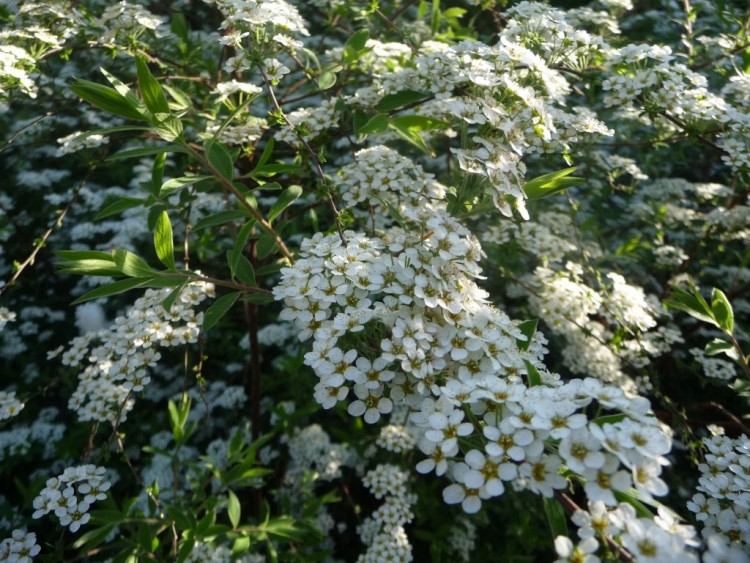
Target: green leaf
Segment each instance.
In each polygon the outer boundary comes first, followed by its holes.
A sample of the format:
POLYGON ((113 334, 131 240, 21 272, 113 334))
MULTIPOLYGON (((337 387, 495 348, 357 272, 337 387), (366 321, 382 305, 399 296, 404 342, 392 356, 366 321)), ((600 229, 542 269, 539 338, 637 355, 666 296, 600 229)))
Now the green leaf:
POLYGON ((170 109, 162 88, 151 73, 145 61, 142 57, 136 57, 136 65, 138 85, 144 102, 150 111, 155 114, 160 113, 169 113, 170 109))
POLYGON ((734 348, 732 344, 719 338, 714 338, 711 342, 707 343, 704 350, 706 355, 711 356, 732 351, 734 348))
POLYGON ((605 424, 614 424, 620 422, 626 418, 625 414, 619 413, 621 414, 616 414, 600 416, 596 418, 593 422, 602 427, 605 424))
POLYGON ((156 155, 152 169, 152 174, 150 187, 149 191, 154 197, 158 197, 160 188, 163 181, 164 168, 166 163, 166 153, 163 152, 156 155))
POLYGON ((157 197, 163 197, 174 191, 190 186, 203 180, 212 179, 212 176, 204 175, 191 175, 182 177, 170 179, 162 184, 157 197))
POLYGON ((273 220, 302 195, 303 191, 300 185, 292 185, 282 192, 276 201, 271 207, 269 214, 269 223, 273 222, 273 220))
POLYGON ((519 350, 527 351, 531 342, 533 336, 536 332, 538 323, 538 319, 532 319, 523 322, 518 325, 519 329, 526 338, 526 340, 516 340, 519 350))
POLYGON ((259 168, 265 165, 270 158, 272 154, 275 142, 273 137, 270 137, 267 142, 265 147, 259 159, 255 168, 259 168))
POLYGON ((305 531, 297 526, 293 518, 284 516, 269 521, 261 527, 267 534, 289 540, 296 541, 303 539, 305 534, 305 531))
POLYGON ((154 130, 160 137, 169 142, 175 141, 181 137, 183 132, 183 125, 179 118, 173 115, 160 113, 155 115, 158 121, 154 124, 154 130))
POLYGON ((276 301, 273 295, 262 293, 251 293, 247 295, 246 300, 251 303, 259 305, 270 303, 276 301))
POLYGON ((173 234, 172 227, 167 212, 163 210, 157 219, 154 231, 154 245, 157 256, 162 263, 170 269, 175 269, 173 234))
POLYGON ((223 296, 217 299, 205 313, 203 323, 203 330, 207 331, 214 327, 219 321, 229 310, 235 303, 240 296, 242 292, 235 292, 223 296))
POLYGON ((401 127, 412 130, 417 132, 444 129, 450 125, 447 122, 433 118, 417 115, 407 115, 391 118, 391 125, 395 127, 401 127))
POLYGON ((216 169, 220 175, 226 179, 231 181, 233 177, 233 159, 229 151, 224 145, 217 141, 216 141, 206 143, 205 148, 206 157, 212 167, 216 169))
POLYGON ((238 219, 248 219, 248 213, 246 210, 232 209, 215 213, 207 216, 198 221, 194 226, 192 230, 195 231, 211 227, 222 225, 238 219))
POLYGON ((553 541, 558 536, 568 536, 567 518, 563 506, 554 498, 549 498, 543 497, 544 510, 548 521, 553 541))
POLYGON ((366 46, 367 41, 369 38, 369 30, 364 29, 356 32, 348 39, 344 46, 342 59, 342 63, 345 65, 355 62, 365 53, 369 50, 366 46))
POLYGON ((537 177, 525 183, 524 190, 528 199, 533 200, 553 195, 584 181, 584 178, 572 177, 568 176, 576 170, 575 166, 537 177))
POLYGON ((187 153, 187 150, 182 146, 174 144, 162 145, 151 147, 144 147, 133 149, 124 150, 116 153, 108 157, 105 161, 110 161, 159 154, 172 152, 183 153, 187 153))
POLYGON ((400 122, 393 120, 389 121, 389 127, 395 131, 399 136, 416 147, 429 156, 433 156, 433 152, 426 143, 417 129, 407 126, 400 122))
POLYGON ((233 528, 237 528, 239 524, 241 515, 241 506, 238 498, 232 490, 228 490, 228 505, 227 509, 228 513, 228 516, 233 528))
POLYGON ((241 535, 235 539, 232 548, 232 558, 239 558, 245 553, 249 550, 251 542, 249 537, 246 535, 241 535))
POLYGON ((110 113, 130 119, 139 120, 145 120, 146 118, 138 109, 137 105, 133 105, 127 98, 119 93, 116 89, 83 79, 73 78, 69 86, 72 91, 81 98, 91 104, 110 113))
POLYGON ((734 328, 734 317, 731 305, 726 296, 721 290, 714 288, 712 291, 712 298, 711 309, 716 320, 720 328, 726 333, 730 335, 733 334, 734 328))
POLYGON ((280 173, 293 173, 301 171, 301 167, 295 164, 276 163, 272 164, 266 164, 254 170, 250 175, 252 177, 260 176, 261 177, 266 177, 273 176, 280 173))
POLYGON ((374 116, 362 126, 358 129, 357 134, 363 135, 380 133, 387 130, 389 123, 389 119, 387 115, 383 113, 379 113, 374 116))
POLYGON ((636 489, 631 488, 627 492, 615 490, 613 489, 612 491, 616 499, 621 502, 625 502, 632 505, 635 509, 636 513, 639 518, 644 518, 653 519, 653 514, 640 499, 640 495, 636 489))
POLYGON ((100 213, 95 216, 95 220, 100 220, 110 216, 118 214, 126 210, 137 207, 145 203, 144 199, 128 197, 123 197, 103 209, 100 213))
POLYGON ((122 274, 131 277, 153 277, 156 272, 141 258, 128 250, 113 250, 112 254, 115 264, 122 274))
POLYGON ((381 99, 375 107, 377 110, 386 112, 410 105, 426 99, 428 95, 418 91, 412 90, 404 90, 393 94, 388 94, 381 99))
POLYGON ((61 273, 67 273, 79 275, 104 276, 119 276, 121 271, 114 262, 111 256, 108 256, 108 259, 85 259, 61 261, 56 263, 61 273))
POLYGON ((101 286, 89 291, 83 295, 74 300, 71 304, 77 304, 94 299, 107 297, 125 292, 134 289, 145 286, 153 278, 130 278, 117 281, 101 286))
POLYGON ((258 258, 261 260, 265 259, 269 255, 278 251, 278 247, 274 238, 265 231, 263 231, 260 236, 256 247, 257 251, 258 258))
POLYGON ((184 563, 193 552, 195 545, 196 541, 194 537, 187 537, 182 543, 179 549, 178 554, 177 563, 184 563))
POLYGON ((91 250, 61 250, 53 252, 56 256, 66 261, 95 260, 103 260, 113 262, 111 254, 107 252, 91 250))
POLYGON ((524 360, 524 363, 527 370, 528 383, 529 387, 537 386, 541 384, 541 376, 538 371, 533 364, 527 360, 524 360))
POLYGON ((254 269, 251 263, 244 255, 240 255, 239 259, 235 267, 235 274, 238 280, 244 284, 255 288, 257 285, 254 269))
POLYGON ((179 285, 172 290, 166 298, 162 301, 162 305, 166 312, 170 312, 172 306, 190 280, 186 279, 179 285))
POLYGON ((663 302, 664 306, 670 309, 683 311, 700 320, 711 324, 721 329, 721 327, 714 317, 714 313, 712 309, 698 291, 692 281, 689 281, 689 292, 677 287, 672 287, 669 297, 663 302))
POLYGON ((244 253, 250 232, 255 224, 255 220, 253 219, 248 221, 243 225, 238 234, 232 249, 228 254, 228 259, 230 270, 232 277, 235 277, 237 266, 244 253))
MULTIPOLYGON (((75 549, 79 549, 85 546, 85 551, 89 551, 92 550, 103 542, 110 534, 117 524, 108 524, 87 532, 82 535, 74 542, 73 546, 75 549)), ((122 515, 118 514, 122 520, 122 515)))
POLYGON ((326 90, 334 86, 336 82, 337 77, 335 73, 330 71, 323 71, 318 78, 318 86, 320 90, 326 90))

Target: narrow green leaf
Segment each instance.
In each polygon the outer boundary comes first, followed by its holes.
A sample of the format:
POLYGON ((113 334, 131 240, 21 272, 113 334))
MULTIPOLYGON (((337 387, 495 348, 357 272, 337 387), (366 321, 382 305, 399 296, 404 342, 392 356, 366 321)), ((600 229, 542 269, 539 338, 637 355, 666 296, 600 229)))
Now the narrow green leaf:
POLYGON ((201 181, 213 178, 212 176, 204 175, 191 175, 178 178, 174 178, 167 181, 162 184, 159 191, 158 196, 163 197, 174 191, 190 186, 201 181))
POLYGON ((154 197, 158 197, 160 188, 163 181, 164 168, 166 163, 166 153, 163 152, 156 155, 154 161, 152 168, 152 174, 150 187, 149 191, 154 197))
POLYGON ((669 297, 663 303, 666 308, 683 311, 700 320, 721 328, 714 316, 714 312, 705 300, 700 294, 693 283, 689 281, 689 292, 677 287, 672 287, 669 297))
POLYGON ((162 302, 163 308, 168 312, 170 312, 172 306, 190 280, 186 278, 181 284, 174 288, 162 302))
POLYGON ((239 524, 241 516, 241 506, 238 498, 232 490, 228 490, 228 507, 227 505, 228 516, 233 528, 237 528, 239 524))
POLYGON ((544 510, 545 510, 553 541, 558 536, 568 536, 567 518, 563 506, 554 498, 549 498, 543 497, 544 510))
POLYGON ((262 293, 251 293, 246 296, 247 301, 251 302, 251 303, 260 305, 270 303, 275 301, 275 298, 271 295, 266 294, 262 293))
POLYGON ((110 253, 101 251, 89 250, 62 250, 53 252, 57 257, 67 261, 88 260, 102 260, 114 263, 113 259, 110 253))
POLYGON ((576 169, 575 167, 565 169, 540 176, 524 183, 524 190, 528 199, 533 200, 553 195, 580 183, 585 180, 582 178, 568 176, 573 173, 576 169))
POLYGON ((128 197, 123 197, 104 208, 100 213, 95 216, 94 220, 100 220, 120 213, 126 210, 134 208, 144 204, 145 200, 144 199, 128 197))
POLYGON ((292 185, 282 192, 276 201, 272 206, 269 212, 269 223, 279 216, 282 212, 301 196, 303 192, 301 186, 296 185, 292 185))
POLYGON ((147 118, 150 112, 143 102, 139 100, 129 87, 105 69, 100 67, 99 70, 107 79, 117 92, 127 100, 127 102, 137 109, 141 115, 147 118))
POLYGON ((206 143, 204 148, 207 160, 219 173, 224 179, 232 180, 233 176, 233 171, 234 161, 229 151, 224 145, 217 141, 206 143))
POLYGON ((273 137, 269 137, 265 147, 256 165, 256 169, 265 165, 270 158, 272 154, 275 142, 273 137))
POLYGON ((144 147, 133 149, 124 150, 116 153, 110 156, 105 160, 109 161, 139 157, 172 152, 183 153, 187 153, 186 149, 179 145, 173 144, 168 145, 162 145, 151 147, 144 147))
POLYGON ((235 268, 235 273, 238 280, 244 284, 255 288, 257 285, 254 269, 251 263, 244 255, 240 255, 239 260, 235 268))
POLYGON ((85 546, 85 551, 89 551, 100 545, 110 534, 117 524, 108 524, 87 532, 82 535, 74 542, 73 546, 75 549, 79 549, 85 546))
POLYGON ((169 106, 163 91, 161 87, 151 73, 145 61, 142 57, 136 57, 136 65, 138 85, 144 102, 150 111, 155 114, 160 113, 169 113, 169 106))
POLYGON ((147 285, 149 278, 129 278, 120 280, 96 288, 75 299, 71 304, 79 304, 94 299, 112 296, 118 294, 147 285))
POLYGON ((635 489, 631 488, 627 492, 612 489, 612 491, 616 499, 621 502, 626 502, 634 507, 638 517, 643 518, 653 519, 653 513, 648 508, 638 497, 639 495, 635 489))
POLYGON ((154 245, 157 256, 162 263, 170 269, 175 269, 173 234, 171 223, 166 211, 162 211, 157 220, 154 231, 154 245))
POLYGON ((732 344, 719 338, 714 338, 711 342, 707 343, 704 350, 706 355, 711 356, 732 351, 734 348, 732 344))
POLYGON ((65 261, 57 262, 56 265, 59 269, 61 273, 66 273, 78 275, 105 276, 117 276, 121 275, 121 271, 117 265, 113 262, 110 255, 109 260, 89 259, 65 261))
POLYGON ((214 213, 201 219, 194 225, 192 230, 195 231, 211 227, 222 225, 238 219, 248 219, 248 212, 244 210, 234 209, 214 213))
POLYGON ((517 345, 520 350, 524 351, 528 350, 531 340, 537 329, 538 321, 537 319, 531 319, 523 322, 518 325, 519 329, 526 338, 526 340, 517 340, 517 345))
POLYGON ((250 232, 255 224, 255 219, 248 221, 243 225, 238 234, 232 249, 228 254, 228 260, 231 274, 233 278, 235 278, 237 266, 241 257, 243 256, 250 232))
POLYGON ((141 258, 128 250, 113 250, 112 255, 116 267, 119 268, 121 273, 130 277, 152 277, 156 272, 141 258))
POLYGON ((403 90, 393 94, 389 94, 385 96, 376 104, 375 109, 386 112, 390 111, 419 102, 427 98, 428 96, 422 92, 411 90, 403 90))
POLYGON ((528 360, 524 360, 524 363, 527 370, 528 385, 531 387, 536 386, 541 384, 541 376, 538 371, 533 364, 531 364, 528 360))
POLYGON ((389 127, 395 131, 400 137, 413 145, 429 156, 433 156, 433 152, 426 143, 420 133, 416 129, 406 126, 401 123, 391 120, 389 123, 389 127))
POLYGON ((196 540, 193 536, 184 539, 179 549, 178 554, 177 563, 184 563, 193 552, 195 546, 196 540))
POLYGON ((110 113, 123 117, 136 120, 145 120, 146 118, 138 111, 137 106, 132 105, 128 99, 113 88, 83 79, 73 78, 68 87, 79 97, 91 104, 110 113))
POLYGON ((278 247, 276 243, 274 238, 265 231, 263 231, 260 236, 256 247, 257 251, 258 258, 261 260, 265 259, 268 256, 278 251, 278 247))
POLYGON ((203 330, 207 331, 214 327, 219 321, 229 310, 235 303, 240 296, 242 292, 235 292, 223 296, 217 299, 205 313, 203 323, 203 330))
POLYGON ((714 288, 712 291, 712 298, 711 309, 716 320, 722 330, 729 335, 733 334, 734 328, 734 317, 732 307, 726 296, 721 290, 714 288))
POLYGON ((443 129, 447 128, 449 124, 444 121, 428 117, 417 115, 406 115, 391 118, 391 124, 396 127, 401 127, 419 132, 420 131, 426 131, 443 129))

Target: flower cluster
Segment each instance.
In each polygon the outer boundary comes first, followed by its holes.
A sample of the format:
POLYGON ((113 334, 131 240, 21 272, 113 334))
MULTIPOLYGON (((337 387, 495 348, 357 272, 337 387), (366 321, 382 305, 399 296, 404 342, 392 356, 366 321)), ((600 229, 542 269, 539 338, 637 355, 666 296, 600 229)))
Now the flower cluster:
POLYGON ((71 532, 75 532, 90 520, 89 508, 98 500, 104 500, 111 485, 109 481, 104 478, 105 468, 92 465, 82 465, 84 466, 69 467, 58 477, 48 479, 45 486, 33 502, 35 510, 33 518, 37 519, 53 511, 61 525, 69 528, 71 532))
POLYGON ((632 504, 622 503, 609 510, 603 502, 589 501, 588 511, 577 509, 571 519, 577 527, 578 544, 564 536, 558 536, 555 541, 555 547, 560 558, 557 563, 577 561, 600 561, 594 554, 602 547, 608 550, 626 548, 621 553, 627 557, 633 557, 637 561, 671 562, 675 563, 684 562, 698 563, 698 559, 693 549, 698 546, 692 526, 681 524, 669 510, 661 506, 657 516, 653 518, 640 516, 632 504), (611 545, 603 545, 611 541, 611 545))
POLYGON ((697 487, 698 491, 687 504, 688 509, 694 513, 697 520, 703 524, 702 534, 707 543, 714 535, 721 535, 747 552, 750 542, 750 480, 748 476, 750 465, 750 440, 745 434, 735 439, 719 433, 703 440, 703 444, 707 451, 704 462, 699 465, 701 476, 697 487))
POLYGON ((85 366, 79 376, 79 385, 70 400, 69 407, 77 413, 80 420, 115 421, 125 419, 128 411, 133 407, 132 393, 143 390, 151 379, 148 369, 160 359, 159 347, 169 348, 197 341, 203 314, 193 309, 209 297, 213 296, 214 286, 201 282, 193 282, 184 288, 168 311, 162 304, 171 290, 149 290, 135 302, 125 315, 116 318, 112 326, 94 333, 87 333, 72 340, 70 345, 62 354, 62 364, 73 367, 85 366))
POLYGON ((6 561, 10 563, 30 563, 35 556, 39 554, 41 550, 41 546, 37 544, 36 534, 17 529, 12 532, 11 537, 4 539, 0 544, 0 561, 6 561))
POLYGON ((366 474, 362 482, 377 499, 383 499, 384 503, 357 528, 363 543, 368 547, 367 551, 356 560, 360 563, 372 563, 389 560, 409 562, 413 559, 410 545, 403 526, 411 522, 414 517, 410 507, 416 502, 416 497, 407 491, 408 474, 395 465, 381 464, 366 474))

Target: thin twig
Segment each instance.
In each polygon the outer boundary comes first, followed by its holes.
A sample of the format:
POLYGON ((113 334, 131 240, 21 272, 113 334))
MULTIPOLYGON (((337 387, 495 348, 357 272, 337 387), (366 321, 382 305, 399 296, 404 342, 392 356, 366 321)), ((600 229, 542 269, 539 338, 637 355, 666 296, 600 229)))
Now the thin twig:
POLYGON ((91 176, 96 168, 96 163, 89 170, 73 191, 70 200, 63 210, 58 214, 54 222, 45 232, 42 236, 35 244, 34 248, 28 257, 16 267, 16 269, 9 281, 0 287, 0 297, 9 287, 13 286, 26 268, 34 263, 37 255, 46 244, 47 241, 54 231, 61 227, 63 221, 75 203, 79 193, 91 176))
POLYGON ((310 145, 296 129, 286 116, 277 99, 265 69, 261 68, 260 70, 267 90, 276 111, 307 151, 311 159, 315 173, 318 177, 320 182, 326 193, 329 204, 333 213, 338 233, 342 243, 346 244, 346 239, 344 235, 340 219, 340 214, 331 193, 327 186, 325 175, 322 169, 318 155, 310 145))

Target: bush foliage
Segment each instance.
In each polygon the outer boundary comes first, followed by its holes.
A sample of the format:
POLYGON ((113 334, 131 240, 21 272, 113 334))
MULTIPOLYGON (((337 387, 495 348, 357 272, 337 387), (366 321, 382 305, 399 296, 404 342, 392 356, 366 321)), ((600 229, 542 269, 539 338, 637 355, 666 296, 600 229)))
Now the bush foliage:
POLYGON ((482 0, 210 0, 140 1, 0 2, 0 172, 0 374, 0 561, 572 561, 750 561, 750 370, 746 326, 750 289, 750 12, 740 0, 606 0, 544 3, 482 0))

